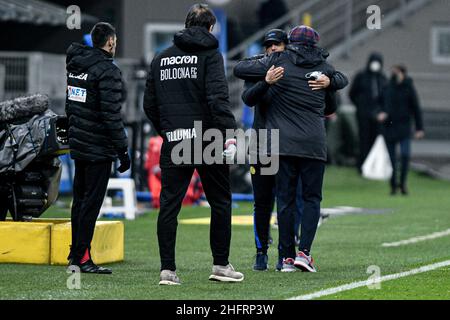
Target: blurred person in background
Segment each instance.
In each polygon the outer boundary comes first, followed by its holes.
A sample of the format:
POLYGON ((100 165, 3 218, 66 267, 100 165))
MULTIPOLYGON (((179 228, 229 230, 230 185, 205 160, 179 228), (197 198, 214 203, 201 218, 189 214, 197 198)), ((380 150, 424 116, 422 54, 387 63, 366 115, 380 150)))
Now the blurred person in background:
POLYGON ((155 136, 150 138, 147 151, 145 164, 145 168, 147 171, 147 179, 149 190, 151 194, 152 206, 154 208, 160 208, 161 177, 160 157, 163 140, 160 136, 155 136))
POLYGON ((342 103, 341 97, 339 93, 336 94, 337 105, 337 109, 336 113, 328 117, 326 124, 329 155, 328 153, 328 163, 333 165, 342 166, 350 166, 355 167, 358 156, 358 142, 356 122, 352 122, 353 118, 352 115, 347 112, 343 111, 340 107, 342 103))
POLYGON ((113 162, 118 158, 120 161, 119 172, 125 172, 130 168, 131 164, 128 152, 128 143, 121 115, 121 106, 124 100, 125 90, 120 69, 114 64, 113 59, 116 49, 117 39, 114 27, 108 23, 100 22, 93 27, 91 34, 93 47, 75 43, 70 46, 67 52, 66 66, 67 72, 67 83, 66 112, 69 122, 69 141, 71 157, 75 160, 75 173, 73 185, 73 202, 71 214, 72 242, 69 258, 69 264, 78 266, 82 272, 89 273, 110 274, 112 270, 95 265, 91 258, 90 249, 97 219, 105 196, 113 162))
MULTIPOLYGON (((160 208, 161 179, 160 157, 163 140, 160 136, 149 138, 149 143, 146 156, 145 167, 148 173, 148 186, 151 194, 152 206, 154 208, 160 208)), ((203 189, 198 171, 194 171, 187 191, 182 203, 183 205, 191 205, 200 204, 200 200, 203 195, 203 189)))
POLYGON ((322 188, 326 157, 325 123, 324 118, 325 114, 326 92, 315 87, 311 88, 310 80, 318 80, 323 73, 331 80, 332 87, 336 90, 344 88, 348 83, 346 77, 337 73, 326 61, 329 54, 317 46, 320 36, 314 29, 306 26, 299 26, 292 29, 289 35, 289 44, 284 52, 277 52, 258 60, 245 60, 238 63, 234 70, 236 77, 247 80, 263 79, 273 67, 282 67, 284 71, 283 77, 269 87, 270 106, 267 110, 266 119, 266 128, 270 130, 280 130, 279 153, 271 156, 279 156, 279 170, 276 176, 276 190, 280 244, 283 260, 281 272, 293 272, 297 268, 307 272, 316 272, 313 259, 310 253, 320 217, 320 203, 322 199, 322 188), (295 251, 295 218, 297 210, 296 200, 298 185, 301 185, 303 205, 299 251, 295 251))
POLYGON ((408 195, 407 178, 411 153, 412 122, 415 122, 415 131, 414 138, 419 139, 425 138, 422 114, 418 96, 412 78, 409 77, 405 66, 399 65, 392 68, 392 76, 390 81, 387 86, 383 96, 383 103, 381 107, 382 112, 378 114, 377 118, 379 122, 384 124, 383 130, 393 169, 392 177, 390 182, 391 188, 391 194, 394 195, 400 190, 403 195, 408 195), (398 181, 398 175, 397 164, 398 160, 396 148, 400 145, 400 181, 398 181))
POLYGON ((383 90, 387 83, 387 79, 383 72, 383 56, 376 52, 371 54, 368 60, 366 68, 358 73, 355 77, 350 88, 349 96, 352 102, 355 106, 359 132, 359 156, 357 166, 360 173, 361 173, 362 166, 372 147, 376 138, 380 133, 380 126, 377 120, 377 113, 381 105, 383 90))
MULTIPOLYGON (((231 235, 231 191, 229 165, 225 163, 206 164, 202 154, 207 145, 202 133, 209 129, 219 129, 225 138, 228 130, 236 130, 236 121, 230 109, 228 86, 226 79, 223 58, 218 49, 219 43, 212 33, 217 19, 207 5, 197 4, 192 6, 187 15, 184 29, 174 35, 173 45, 156 56, 152 61, 147 80, 143 106, 144 110, 157 132, 163 139, 160 161, 162 188, 160 198, 160 208, 157 225, 158 242, 161 262, 160 285, 181 285, 180 280, 176 273, 175 253, 178 217, 183 200, 195 169, 199 173, 207 200, 211 207, 210 243, 213 259, 213 266, 209 280, 227 282, 241 282, 245 275, 236 271, 229 262, 231 235), (191 144, 192 148, 188 156, 190 160, 175 164, 172 154, 173 149, 183 142, 191 144), (195 141, 204 147, 200 150, 201 163, 195 163, 195 141), (201 122, 203 132, 196 132, 195 122, 201 122), (190 133, 179 136, 180 129, 185 129, 190 133)), ((236 151, 236 140, 231 136, 223 140, 225 148, 224 157, 233 159, 236 151)))

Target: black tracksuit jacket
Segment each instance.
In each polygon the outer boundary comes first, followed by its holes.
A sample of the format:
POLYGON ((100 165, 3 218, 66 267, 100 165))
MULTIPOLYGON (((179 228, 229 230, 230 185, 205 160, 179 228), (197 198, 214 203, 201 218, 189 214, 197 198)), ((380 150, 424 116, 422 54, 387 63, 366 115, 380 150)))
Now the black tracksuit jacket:
MULTIPOLYGON (((263 80, 256 83, 252 82, 245 82, 245 89, 242 95, 242 99, 245 104, 250 107, 256 107, 255 110, 253 129, 265 129, 265 123, 267 108, 269 108, 270 102, 269 96, 266 95, 270 87, 270 84, 263 80)), ((326 90, 325 112, 325 116, 329 116, 336 112, 338 108, 338 104, 337 99, 336 92, 333 88, 326 90)), ((346 75, 336 71, 334 84, 344 84, 340 80, 346 79, 346 75)))
MULTIPOLYGON (((227 129, 237 129, 234 117, 230 110, 228 87, 225 74, 223 58, 218 49, 218 41, 206 28, 198 27, 191 27, 178 32, 174 37, 174 45, 160 53, 153 59, 147 80, 143 106, 146 114, 156 130, 163 138, 160 162, 161 168, 175 166, 171 159, 172 149, 180 142, 184 140, 191 140, 192 149, 196 140, 202 138, 202 134, 193 130, 195 121, 201 121, 203 131, 212 128, 220 129, 224 136, 227 129)), ((192 151, 190 163, 177 164, 183 166, 192 166, 194 162, 194 149, 192 151)), ((203 149, 208 143, 202 142, 203 149)))
POLYGON ((68 48, 66 61, 67 81, 66 113, 69 120, 69 143, 71 151, 71 157, 76 160, 95 162, 115 161, 117 156, 126 152, 128 144, 121 115, 121 106, 125 95, 125 91, 120 70, 113 62, 112 55, 100 49, 74 43, 68 48))
POLYGON ((264 78, 269 68, 273 65, 285 68, 284 77, 268 89, 268 93, 271 104, 270 108, 265 109, 266 129, 279 129, 280 136, 279 155, 302 157, 326 161, 327 150, 326 145, 326 136, 324 118, 325 114, 326 90, 312 91, 308 83, 312 72, 319 71, 331 78, 331 90, 343 89, 348 83, 347 78, 342 74, 335 71, 333 67, 325 62, 329 54, 321 48, 295 45, 287 45, 287 51, 276 53, 258 60, 245 60, 238 63, 234 70, 235 75, 239 78, 249 81, 256 81, 264 78))

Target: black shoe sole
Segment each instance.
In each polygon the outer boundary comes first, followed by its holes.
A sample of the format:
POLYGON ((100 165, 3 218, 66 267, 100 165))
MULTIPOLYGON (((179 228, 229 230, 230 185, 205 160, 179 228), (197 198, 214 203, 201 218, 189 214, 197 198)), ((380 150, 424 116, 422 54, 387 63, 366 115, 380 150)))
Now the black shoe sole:
POLYGON ((89 266, 89 267, 72 264, 67 268, 73 272, 77 272, 78 271, 85 274, 112 274, 112 270, 94 265, 95 266, 89 266))
POLYGON ((88 274, 112 274, 112 271, 81 271, 81 273, 88 274))

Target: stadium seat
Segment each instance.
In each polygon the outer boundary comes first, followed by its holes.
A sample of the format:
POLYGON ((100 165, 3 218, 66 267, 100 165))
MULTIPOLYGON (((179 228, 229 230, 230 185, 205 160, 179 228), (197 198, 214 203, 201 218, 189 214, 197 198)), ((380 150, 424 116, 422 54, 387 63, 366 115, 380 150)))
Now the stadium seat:
POLYGON ((104 214, 113 214, 124 213, 126 220, 134 220, 136 216, 137 208, 137 203, 135 187, 135 183, 133 179, 125 178, 118 179, 114 178, 109 180, 107 191, 112 190, 119 190, 123 195, 123 206, 116 206, 118 207, 110 206, 105 206, 105 204, 101 207, 99 218, 104 214))

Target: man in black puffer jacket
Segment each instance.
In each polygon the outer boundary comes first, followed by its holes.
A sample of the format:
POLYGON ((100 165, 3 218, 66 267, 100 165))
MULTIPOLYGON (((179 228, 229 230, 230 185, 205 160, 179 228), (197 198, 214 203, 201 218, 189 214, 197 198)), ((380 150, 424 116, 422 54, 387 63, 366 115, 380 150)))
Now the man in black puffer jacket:
POLYGON ((82 272, 91 273, 111 273, 111 270, 96 266, 93 262, 90 255, 90 246, 94 233, 96 221, 105 195, 113 161, 119 158, 121 164, 118 170, 123 173, 130 168, 127 138, 121 116, 121 105, 124 99, 124 89, 120 70, 113 62, 116 46, 116 37, 114 28, 110 24, 101 22, 94 26, 91 32, 94 48, 75 43, 70 46, 67 52, 67 87, 66 110, 69 121, 69 143, 71 151, 71 156, 75 161, 75 173, 73 189, 72 224, 72 243, 69 258, 70 264, 79 266, 82 272))
POLYGON ((319 35, 314 29, 304 26, 300 26, 291 30, 289 37, 290 42, 285 52, 278 52, 259 60, 252 60, 242 61, 235 67, 234 72, 237 77, 248 81, 262 79, 272 66, 284 68, 284 76, 270 87, 267 92, 271 105, 266 111, 266 128, 270 130, 279 130, 279 153, 271 156, 279 156, 280 169, 276 176, 278 217, 281 253, 284 260, 281 272, 294 272, 296 267, 307 272, 316 272, 313 260, 310 253, 320 215, 320 203, 322 199, 322 185, 327 153, 325 123, 324 119, 325 115, 326 92, 322 90, 314 90, 309 86, 309 81, 318 79, 324 73, 331 81, 330 88, 341 89, 349 83, 345 76, 336 72, 334 68, 325 61, 329 54, 324 50, 318 47, 319 35), (295 253, 295 234, 296 192, 298 183, 301 183, 304 207, 302 219, 299 252, 295 253))
POLYGON ((160 162, 162 185, 160 200, 160 210, 158 218, 158 238, 161 261, 160 285, 181 284, 176 274, 175 255, 175 245, 178 213, 195 168, 200 175, 207 199, 211 206, 211 219, 210 242, 213 258, 213 266, 210 280, 218 281, 237 282, 242 281, 244 277, 241 273, 235 271, 228 260, 231 236, 231 191, 228 165, 224 164, 219 153, 219 161, 214 160, 213 164, 206 162, 202 155, 206 145, 202 142, 203 130, 218 129, 227 140, 218 142, 225 144, 225 157, 232 159, 236 149, 234 136, 235 120, 230 110, 229 96, 222 55, 218 50, 218 42, 211 32, 216 21, 214 14, 206 5, 193 5, 187 16, 185 24, 186 28, 175 35, 173 45, 155 57, 151 64, 144 101, 144 109, 156 130, 163 138, 160 162), (176 150, 180 146, 192 147, 190 151, 186 150, 180 162, 174 159, 179 154, 176 150), (226 137, 227 129, 234 133, 226 137), (201 123, 202 128, 198 128, 197 123, 201 123))

